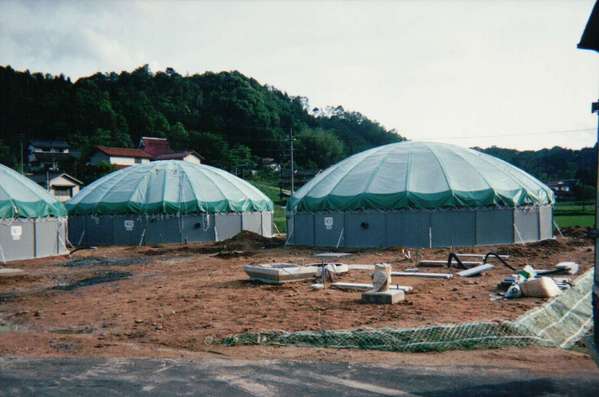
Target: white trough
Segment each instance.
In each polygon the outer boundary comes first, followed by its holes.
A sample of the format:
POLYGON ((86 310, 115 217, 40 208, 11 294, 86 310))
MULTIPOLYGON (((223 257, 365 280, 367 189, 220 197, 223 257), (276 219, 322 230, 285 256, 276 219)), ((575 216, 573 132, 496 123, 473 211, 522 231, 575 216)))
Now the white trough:
MULTIPOLYGON (((311 265, 303 266, 291 263, 266 263, 264 264, 249 264, 244 266, 244 270, 252 280, 270 284, 282 284, 290 282, 311 280, 320 275, 323 265, 311 265)), ((348 271, 348 266, 344 264, 326 264, 329 269, 334 269, 334 273, 342 274, 348 271)))

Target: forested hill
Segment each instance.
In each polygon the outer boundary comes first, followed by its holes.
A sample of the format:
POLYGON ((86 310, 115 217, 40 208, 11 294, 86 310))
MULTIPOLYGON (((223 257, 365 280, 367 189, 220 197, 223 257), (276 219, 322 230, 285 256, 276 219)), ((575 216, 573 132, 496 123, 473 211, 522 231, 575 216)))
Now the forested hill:
POLYGON ((544 182, 563 179, 577 179, 581 185, 595 186, 595 149, 591 148, 584 148, 579 150, 575 150, 557 147, 535 151, 521 151, 496 147, 492 147, 484 149, 473 148, 502 159, 528 172, 544 182))
POLYGON ((298 165, 307 168, 322 168, 348 155, 376 146, 402 140, 401 136, 358 113, 346 111, 340 106, 322 110, 309 108, 307 98, 291 96, 271 86, 264 85, 238 72, 207 73, 183 76, 170 68, 163 72, 152 73, 147 65, 130 72, 98 74, 72 82, 67 77, 16 71, 9 67, 0 67, 0 161, 14 166, 18 156, 18 142, 36 138, 63 138, 82 152, 84 159, 94 145, 135 147, 141 136, 168 137, 174 149, 193 149, 205 157, 208 163, 227 168, 269 157, 283 163, 287 155, 289 129, 293 129, 296 139, 298 165))
MULTIPOLYGON (((341 106, 322 109, 310 109, 307 98, 290 96, 274 87, 262 84, 238 72, 207 73, 183 76, 171 69, 154 73, 145 65, 131 72, 97 74, 72 82, 67 77, 15 71, 8 66, 0 68, 0 162, 15 167, 19 154, 19 142, 32 139, 63 138, 82 153, 82 161, 67 170, 86 180, 95 177, 84 166, 86 157, 95 145, 135 147, 141 136, 168 137, 174 149, 193 149, 205 157, 207 163, 231 170, 240 167, 251 167, 262 158, 269 157, 285 164, 288 154, 288 135, 291 128, 295 133, 296 160, 300 168, 311 170, 321 169, 349 155, 372 147, 404 140, 396 131, 387 129, 357 112, 346 111, 341 106)), ((480 150, 508 161, 544 181, 559 179, 578 179, 584 185, 594 185, 594 149, 571 150, 558 147, 536 151, 521 151, 492 147, 480 150)))

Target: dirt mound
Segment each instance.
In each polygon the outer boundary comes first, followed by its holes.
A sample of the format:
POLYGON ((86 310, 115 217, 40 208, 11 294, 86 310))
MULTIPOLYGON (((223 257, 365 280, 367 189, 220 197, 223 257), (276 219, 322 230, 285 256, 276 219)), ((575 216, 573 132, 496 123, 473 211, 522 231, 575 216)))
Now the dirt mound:
POLYGON ((497 252, 501 254, 509 255, 515 257, 546 256, 556 254, 568 248, 568 240, 564 239, 562 240, 553 239, 518 245, 517 244, 498 247, 497 252))
POLYGON ((225 257, 229 252, 231 257, 238 256, 240 250, 244 253, 250 253, 257 250, 282 247, 285 243, 285 239, 280 237, 268 238, 249 231, 243 231, 230 239, 217 242, 194 243, 183 245, 178 244, 174 245, 156 245, 135 249, 138 253, 146 256, 173 255, 217 254, 222 253, 225 257))
POLYGON ((249 231, 243 231, 232 238, 214 244, 215 246, 229 250, 248 251, 269 248, 275 248, 283 246, 286 240, 278 237, 272 238, 268 238, 249 231))

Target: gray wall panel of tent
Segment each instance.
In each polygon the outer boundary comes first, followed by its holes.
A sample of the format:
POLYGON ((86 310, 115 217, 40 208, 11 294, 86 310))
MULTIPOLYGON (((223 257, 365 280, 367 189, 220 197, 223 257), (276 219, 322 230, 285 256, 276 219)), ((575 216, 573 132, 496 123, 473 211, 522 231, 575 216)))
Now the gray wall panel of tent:
POLYGON ((38 219, 16 219, 8 221, 7 220, 0 222, 0 261, 4 262, 61 255, 67 254, 66 240, 67 222, 66 218, 42 218, 38 219))
POLYGON ((537 207, 443 210, 404 210, 384 212, 380 211, 313 213, 298 213, 288 219, 288 244, 295 245, 334 247, 338 246, 366 248, 399 246, 406 247, 450 247, 521 243, 552 238, 553 234, 552 206, 537 207))
POLYGON ((69 237, 72 244, 97 246, 108 245, 143 245, 165 243, 175 243, 220 241, 225 240, 234 236, 243 230, 251 231, 268 237, 272 236, 272 212, 252 212, 250 213, 233 213, 190 215, 154 215, 150 216, 130 215, 73 216, 69 217, 69 237))

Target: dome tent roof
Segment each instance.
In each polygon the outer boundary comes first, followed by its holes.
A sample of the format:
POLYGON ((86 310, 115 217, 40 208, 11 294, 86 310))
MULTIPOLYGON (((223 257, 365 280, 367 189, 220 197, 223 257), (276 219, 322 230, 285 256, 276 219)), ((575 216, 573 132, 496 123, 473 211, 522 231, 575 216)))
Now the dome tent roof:
POLYGON ((554 198, 551 189, 529 174, 499 159, 474 150, 448 144, 420 142, 401 142, 378 147, 354 155, 332 166, 316 176, 293 195, 288 202, 287 211, 337 211, 373 209, 377 210, 453 208, 498 207, 510 207, 553 204, 554 198))
POLYGON ((39 185, 12 169, 0 164, 0 219, 13 218, 33 218, 56 217, 63 217, 67 215, 65 207, 39 185))
POLYGON ((202 164, 199 165, 177 160, 152 162, 148 164, 136 165, 109 174, 99 179, 85 188, 66 204, 70 215, 139 214, 176 214, 238 212, 253 211, 273 211, 273 204, 271 200, 251 184, 223 170, 202 164))

